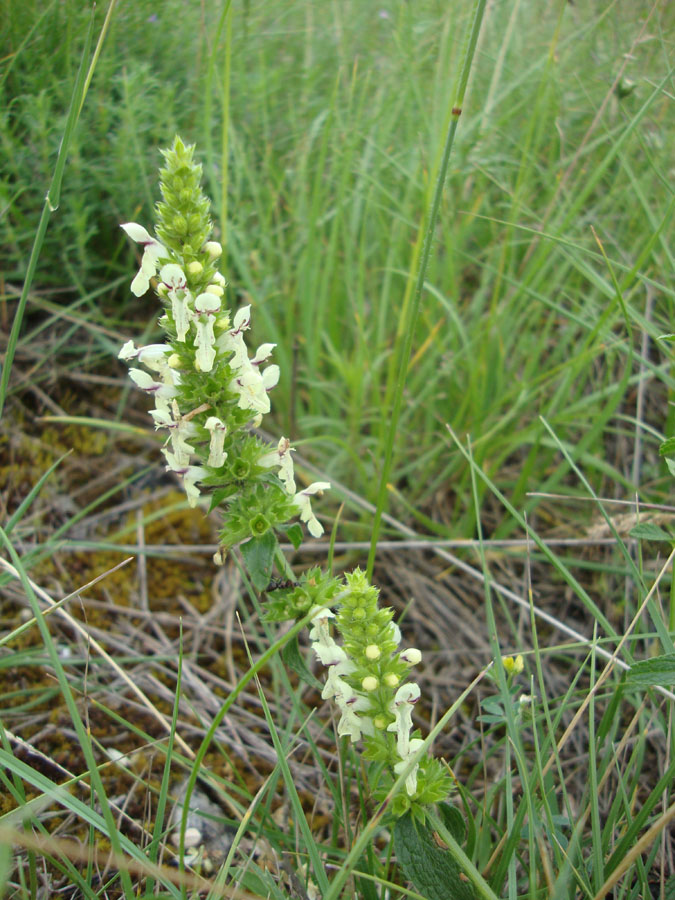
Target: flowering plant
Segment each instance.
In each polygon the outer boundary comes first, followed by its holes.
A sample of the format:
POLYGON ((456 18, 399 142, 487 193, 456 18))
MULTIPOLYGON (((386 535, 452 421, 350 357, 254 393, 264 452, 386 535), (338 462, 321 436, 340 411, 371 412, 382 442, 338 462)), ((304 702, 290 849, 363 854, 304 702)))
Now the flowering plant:
POLYGON ((421 693, 418 684, 408 680, 411 668, 422 660, 419 649, 400 650, 401 633, 389 608, 379 608, 377 590, 360 570, 338 577, 313 567, 296 580, 279 547, 278 534, 285 534, 297 547, 301 537, 297 516, 313 537, 320 537, 324 528, 312 510, 311 499, 331 486, 322 481, 297 489, 290 439, 282 436, 276 445, 265 443, 253 431, 270 410, 269 393, 279 380, 279 366, 267 364, 275 345, 266 342, 250 357, 244 338, 252 317, 250 305, 233 313, 224 306, 226 282, 216 263, 223 249, 212 237, 209 203, 200 187, 201 166, 193 160, 194 149, 176 138, 171 148, 162 152, 166 164, 159 174, 162 199, 158 204, 155 236, 135 222, 121 226, 143 249, 141 264, 130 288, 139 297, 153 284, 164 311, 159 320, 165 342, 138 348, 130 339, 119 352, 120 359, 133 364, 128 373, 136 385, 155 401, 150 413, 156 429, 167 434, 162 452, 167 469, 180 477, 191 507, 203 497, 224 513, 215 560, 219 565, 229 550, 238 545, 254 586, 268 595, 266 617, 272 621, 309 617, 311 649, 328 672, 321 697, 333 700, 339 712, 338 735, 363 743, 375 796, 385 799, 398 777, 404 782, 389 806, 397 818, 410 810, 423 822, 425 807, 448 796, 451 778, 439 761, 422 753, 423 741, 413 722, 413 711, 421 693), (272 580, 275 567, 282 577, 278 585, 272 580))
POLYGON ((143 248, 141 266, 130 287, 135 296, 142 296, 155 278, 157 294, 165 309, 159 321, 166 342, 137 348, 131 339, 120 349, 119 358, 142 365, 128 370, 133 382, 155 401, 150 413, 156 428, 168 433, 163 453, 167 468, 181 478, 190 505, 195 507, 202 492, 210 496, 211 508, 222 505, 226 512, 216 560, 220 562, 232 546, 276 530, 288 530, 288 523, 298 515, 313 537, 321 536, 323 528, 311 509, 311 497, 331 485, 320 481, 297 491, 289 439, 282 437, 275 448, 264 443, 250 432, 270 409, 269 391, 279 382, 279 366, 265 365, 276 345, 263 343, 250 359, 243 335, 250 327, 250 306, 242 307, 233 317, 223 306, 226 281, 216 264, 223 248, 213 239, 208 200, 200 188, 201 166, 193 161, 193 147, 186 147, 177 136, 171 149, 164 151, 165 167, 159 172, 162 201, 157 204, 156 238, 136 222, 121 225, 125 232, 143 248))

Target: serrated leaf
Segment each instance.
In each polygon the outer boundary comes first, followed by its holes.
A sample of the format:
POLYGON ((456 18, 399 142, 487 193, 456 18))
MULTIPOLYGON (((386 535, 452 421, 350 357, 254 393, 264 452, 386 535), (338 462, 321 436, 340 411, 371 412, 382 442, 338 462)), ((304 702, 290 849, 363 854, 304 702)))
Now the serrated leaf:
POLYGON ((673 542, 673 536, 656 524, 650 523, 642 523, 635 526, 630 530, 629 535, 634 538, 638 538, 644 540, 673 542))
POLYGON ((633 686, 656 686, 669 687, 675 685, 675 653, 669 653, 652 658, 638 661, 630 667, 626 677, 626 683, 633 686))
POLYGON ((675 437, 669 437, 659 445, 659 455, 666 456, 675 455, 675 437))
POLYGON ((397 820, 394 829, 394 846, 398 862, 406 876, 414 885, 417 890, 429 900, 474 900, 475 894, 471 885, 460 878, 460 868, 448 850, 438 845, 430 828, 420 823, 409 812, 397 820))
POLYGON ((210 501, 209 512, 211 512, 219 506, 226 499, 234 494, 235 488, 231 486, 221 488, 213 492, 210 496, 210 501))
POLYGON ((249 576, 255 588, 259 591, 263 591, 269 584, 274 562, 274 556, 278 545, 274 533, 270 530, 259 537, 255 537, 240 546, 241 553, 249 576))
POLYGON ((323 686, 314 675, 310 672, 300 651, 297 636, 297 634, 293 639, 286 643, 281 652, 281 656, 284 663, 288 668, 295 672, 307 684, 319 692, 323 690, 323 686))

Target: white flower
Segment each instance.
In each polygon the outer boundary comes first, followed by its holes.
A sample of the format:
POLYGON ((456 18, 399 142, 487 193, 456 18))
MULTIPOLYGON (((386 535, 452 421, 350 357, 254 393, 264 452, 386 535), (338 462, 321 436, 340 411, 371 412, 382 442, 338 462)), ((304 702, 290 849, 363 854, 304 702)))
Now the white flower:
POLYGON ((195 507, 201 491, 196 487, 196 482, 200 481, 209 475, 208 470, 202 467, 187 465, 181 465, 175 454, 164 448, 162 452, 167 461, 167 470, 172 471, 183 478, 183 484, 190 507, 195 507))
MULTIPOLYGON (((159 417, 155 416, 156 427, 163 425, 169 429, 171 443, 173 452, 180 466, 190 465, 190 456, 195 453, 194 447, 187 443, 187 438, 194 435, 196 431, 195 427, 190 421, 186 421, 181 415, 175 398, 172 402, 172 415, 171 419, 168 423, 164 420, 158 421, 159 417)), ((161 415, 163 411, 158 411, 161 415)))
POLYGON ((361 739, 362 734, 372 735, 375 731, 371 718, 367 716, 359 716, 357 712, 370 710, 370 700, 356 693, 344 680, 341 684, 341 691, 335 695, 335 701, 342 713, 337 729, 340 736, 349 735, 354 743, 361 739))
POLYGON ((160 270, 160 279, 171 301, 173 317, 178 341, 184 342, 188 331, 191 312, 190 303, 192 296, 187 289, 187 281, 182 269, 177 264, 167 264, 160 270))
POLYGON ((422 654, 420 650, 416 648, 410 648, 400 653, 399 659, 410 666, 414 666, 420 663, 422 658, 422 654))
MULTIPOLYGON (((410 759, 424 743, 423 739, 415 738, 409 741, 408 755, 404 758, 394 765, 394 772, 399 776, 409 765, 410 759)), ((417 788, 417 772, 419 768, 419 763, 414 765, 406 778, 406 790, 409 796, 413 796, 417 788)))
MULTIPOLYGON (((410 739, 410 732, 413 728, 412 711, 414 705, 420 697, 420 687, 414 683, 407 683, 399 688, 390 707, 396 718, 394 722, 388 726, 387 730, 396 733, 397 751, 400 760, 394 767, 395 774, 401 774, 407 767, 410 759, 425 741, 418 738, 410 739)), ((418 765, 415 765, 406 778, 406 789, 409 796, 413 796, 416 790, 418 765)))
POLYGON ((265 343, 260 346, 253 358, 249 361, 252 366, 259 366, 261 362, 265 361, 271 354, 276 345, 275 343, 265 343))
POLYGON ((345 692, 351 690, 348 684, 343 680, 342 676, 351 674, 356 668, 354 664, 347 656, 345 651, 336 644, 331 648, 323 647, 319 650, 315 643, 314 649, 320 661, 327 660, 324 664, 327 668, 327 679, 321 694, 323 700, 334 697, 343 696, 345 692))
POLYGON ((133 341, 134 340, 128 340, 121 348, 118 354, 118 359, 125 360, 133 359, 138 355, 138 351, 133 341))
POLYGON ((196 486, 196 482, 208 476, 208 472, 205 468, 196 466, 189 466, 183 474, 183 483, 189 504, 192 508, 196 506, 200 493, 199 489, 196 486))
POLYGON ((391 712, 396 716, 395 721, 388 726, 387 730, 396 733, 397 751, 401 759, 406 759, 409 753, 410 742, 409 736, 413 726, 412 717, 412 710, 414 705, 420 697, 420 687, 415 683, 406 683, 398 689, 391 705, 391 712))
POLYGON ((279 466, 279 471, 278 476, 282 482, 287 493, 291 495, 296 492, 296 486, 294 478, 294 469, 291 454, 294 448, 291 447, 289 439, 281 437, 275 450, 263 455, 258 461, 258 464, 264 467, 268 467, 279 466))
POLYGON ((156 430, 162 427, 170 428, 173 424, 173 417, 167 404, 167 408, 162 408, 149 410, 149 414, 153 419, 156 430))
POLYGON ((335 614, 329 607, 317 607, 311 611, 312 619, 311 617, 312 626, 309 635, 311 641, 315 641, 330 647, 334 642, 331 636, 328 621, 331 618, 335 618, 335 614))
MULTIPOLYGON (((333 641, 332 645, 316 642, 312 646, 317 658, 324 667, 331 667, 335 668, 350 661, 344 649, 333 641)), ((341 669, 341 674, 347 674, 349 673, 341 669)))
POLYGON ((168 403, 176 394, 176 389, 175 385, 166 382, 158 382, 153 379, 152 376, 143 370, 135 368, 129 368, 129 375, 139 388, 147 393, 154 395, 158 409, 168 408, 168 403))
POLYGON ((222 352, 232 352, 234 355, 229 364, 233 370, 237 370, 249 363, 247 350, 242 333, 250 328, 250 304, 238 310, 234 318, 231 329, 223 333, 218 340, 218 349, 222 352))
POLYGON ((220 309, 221 301, 219 297, 206 292, 199 295, 194 302, 194 315, 193 319, 197 332, 195 343, 197 350, 195 361, 195 365, 198 370, 205 372, 211 371, 216 354, 215 347, 214 326, 215 314, 220 309))
POLYGON ((120 225, 132 239, 143 246, 144 250, 140 269, 131 284, 131 290, 134 295, 139 297, 146 293, 149 287, 149 281, 156 273, 159 259, 168 257, 169 253, 163 245, 150 235, 144 227, 135 223, 127 223, 120 225))
POLYGON ((209 455, 207 465, 214 467, 219 467, 223 465, 227 455, 223 449, 226 432, 226 425, 218 417, 212 416, 205 421, 205 427, 210 433, 210 438, 209 455))
POLYGON ((260 415, 268 413, 271 407, 268 392, 278 383, 280 371, 277 365, 268 366, 261 374, 257 367, 251 366, 247 369, 242 367, 240 372, 230 384, 230 389, 239 394, 238 408, 249 409, 260 415))
POLYGON ((310 534, 316 538, 320 537, 323 532, 323 527, 316 518, 311 509, 310 496, 315 494, 320 491, 326 490, 330 488, 330 483, 324 482, 315 482, 308 487, 295 494, 293 501, 300 511, 300 517, 301 521, 306 523, 310 534))

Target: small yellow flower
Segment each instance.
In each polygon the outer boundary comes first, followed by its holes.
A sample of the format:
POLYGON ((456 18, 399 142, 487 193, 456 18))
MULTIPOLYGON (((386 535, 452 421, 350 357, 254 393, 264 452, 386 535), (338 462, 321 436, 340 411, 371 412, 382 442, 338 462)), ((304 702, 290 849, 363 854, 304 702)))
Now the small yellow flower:
POLYGON ((524 669, 524 662, 522 654, 518 654, 515 658, 510 656, 502 657, 502 663, 506 672, 510 675, 519 675, 524 669))

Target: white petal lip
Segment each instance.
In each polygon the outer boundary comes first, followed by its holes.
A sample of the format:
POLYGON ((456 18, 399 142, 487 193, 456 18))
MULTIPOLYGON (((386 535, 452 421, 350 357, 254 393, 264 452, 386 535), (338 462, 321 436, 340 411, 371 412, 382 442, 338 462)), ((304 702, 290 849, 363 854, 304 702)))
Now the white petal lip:
POLYGON ((128 340, 121 348, 118 354, 118 358, 124 360, 128 360, 137 357, 138 351, 134 344, 133 340, 128 340))
POLYGON ((267 343, 262 345, 258 348, 254 357, 250 361, 252 365, 258 365, 269 357, 276 346, 276 343, 267 343))
POLYGON ((195 312, 198 314, 209 314, 218 311, 221 305, 221 299, 214 294, 206 293, 202 293, 195 299, 194 304, 195 312))
POLYGON ((135 242, 143 244, 158 243, 148 232, 144 227, 136 223, 130 222, 129 223, 125 223, 120 226, 135 242))
POLYGON ((331 487, 330 483, 326 482, 316 482, 299 492, 300 494, 307 495, 311 495, 323 490, 327 490, 331 487))
POLYGON ((144 227, 134 223, 125 223, 120 225, 132 239, 144 247, 144 251, 140 269, 131 284, 131 290, 134 295, 139 297, 146 293, 149 287, 149 279, 155 275, 157 270, 157 263, 160 257, 167 256, 168 252, 161 243, 151 236, 144 227))
POLYGON ((187 285, 185 276, 180 266, 174 263, 169 263, 162 267, 160 274, 161 281, 170 289, 185 289, 187 285))
POLYGON ((262 382, 266 391, 268 391, 275 387, 279 380, 280 374, 280 368, 276 365, 270 365, 262 372, 262 382))
POLYGON ((404 703, 416 703, 420 696, 420 689, 418 684, 412 682, 403 685, 397 690, 394 701, 397 705, 404 703))
POLYGON ((235 333, 248 328, 250 324, 250 313, 251 305, 244 306, 236 314, 234 318, 232 332, 235 333))

